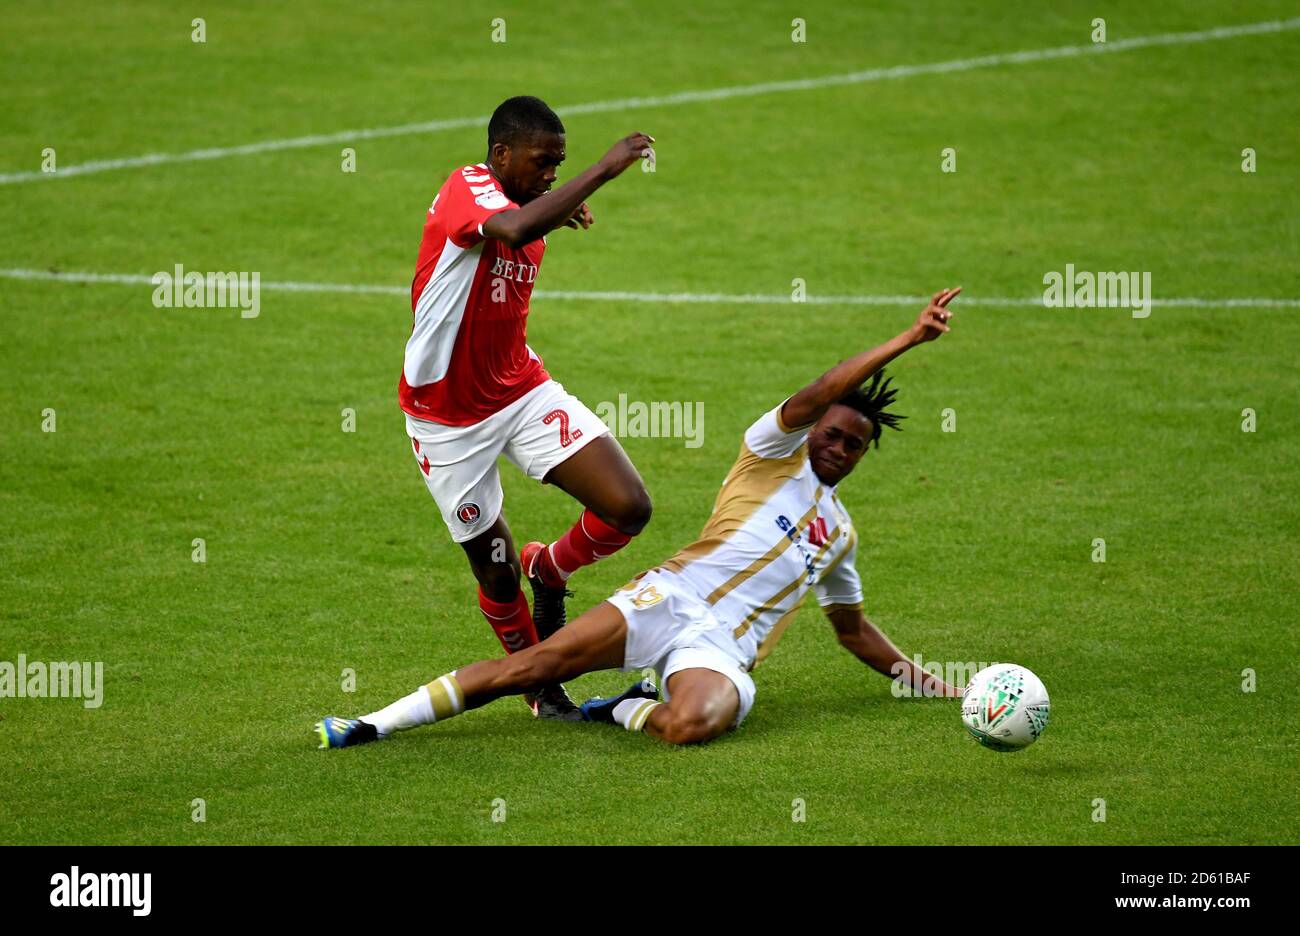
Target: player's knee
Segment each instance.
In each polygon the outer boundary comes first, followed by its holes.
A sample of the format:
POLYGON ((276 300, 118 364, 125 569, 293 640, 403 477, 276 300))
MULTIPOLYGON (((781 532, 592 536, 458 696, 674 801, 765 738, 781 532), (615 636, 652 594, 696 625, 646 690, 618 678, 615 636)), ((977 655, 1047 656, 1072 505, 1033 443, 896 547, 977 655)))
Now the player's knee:
POLYGON ((630 536, 638 535, 650 521, 653 507, 650 495, 643 485, 639 484, 636 487, 624 493, 613 506, 610 517, 604 519, 621 532, 630 536))
POLYGON ((702 714, 677 713, 665 726, 661 735, 662 739, 670 744, 679 745, 697 744, 707 742, 722 734, 725 729, 702 714))

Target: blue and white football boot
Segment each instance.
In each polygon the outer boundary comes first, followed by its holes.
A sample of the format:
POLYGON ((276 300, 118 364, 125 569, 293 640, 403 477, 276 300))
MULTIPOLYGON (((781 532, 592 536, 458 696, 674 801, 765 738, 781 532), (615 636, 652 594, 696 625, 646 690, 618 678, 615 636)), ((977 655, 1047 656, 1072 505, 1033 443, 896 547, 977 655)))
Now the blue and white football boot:
POLYGON ((653 680, 647 677, 643 679, 618 696, 608 699, 597 697, 588 700, 578 708, 584 720, 595 722, 614 723, 613 711, 618 704, 629 699, 658 699, 659 693, 653 680))
POLYGON ((358 719, 346 719, 333 716, 327 716, 314 726, 320 742, 319 749, 341 748, 374 741, 378 739, 376 727, 358 719))

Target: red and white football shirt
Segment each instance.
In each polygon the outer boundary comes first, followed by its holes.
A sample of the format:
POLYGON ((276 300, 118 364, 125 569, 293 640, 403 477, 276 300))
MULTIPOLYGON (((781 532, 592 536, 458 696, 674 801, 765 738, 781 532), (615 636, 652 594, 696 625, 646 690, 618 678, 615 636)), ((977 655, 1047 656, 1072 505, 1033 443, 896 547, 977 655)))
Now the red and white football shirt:
POLYGON ((526 344, 526 324, 531 293, 546 247, 541 238, 517 250, 483 235, 483 223, 494 214, 520 207, 504 194, 483 163, 459 169, 444 183, 427 214, 412 292, 413 328, 406 346, 403 372, 398 386, 401 409, 416 418, 452 426, 468 426, 492 415, 550 378, 541 360, 526 344))

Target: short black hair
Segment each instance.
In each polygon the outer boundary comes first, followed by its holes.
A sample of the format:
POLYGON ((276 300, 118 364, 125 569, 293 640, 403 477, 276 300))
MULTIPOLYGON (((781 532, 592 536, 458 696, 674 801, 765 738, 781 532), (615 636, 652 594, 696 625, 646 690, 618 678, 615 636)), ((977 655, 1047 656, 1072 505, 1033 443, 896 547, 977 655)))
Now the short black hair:
POLYGON ((903 415, 887 412, 886 408, 893 403, 898 391, 890 386, 893 378, 885 378, 884 369, 878 371, 863 385, 850 391, 838 400, 838 404, 852 408, 869 419, 872 425, 872 435, 867 441, 868 448, 873 442, 879 448, 879 439, 885 426, 898 431, 902 431, 898 423, 907 417, 903 415))
POLYGON ((557 114, 541 99, 531 96, 517 96, 508 99, 498 106, 490 119, 488 127, 488 150, 497 142, 512 146, 542 133, 565 134, 564 126, 557 114))

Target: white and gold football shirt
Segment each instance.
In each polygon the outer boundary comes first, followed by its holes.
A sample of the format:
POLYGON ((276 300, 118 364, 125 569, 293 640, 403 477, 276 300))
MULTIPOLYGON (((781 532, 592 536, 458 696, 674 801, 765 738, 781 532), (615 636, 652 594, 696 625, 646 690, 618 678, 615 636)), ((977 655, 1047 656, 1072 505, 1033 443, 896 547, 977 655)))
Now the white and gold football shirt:
POLYGON ((766 657, 810 590, 816 591, 820 605, 829 612, 837 607, 861 607, 863 595, 855 563, 857 535, 833 488, 819 480, 810 461, 806 441, 811 426, 792 429, 782 424, 780 405, 757 420, 745 433, 739 456, 725 480, 699 539, 659 566, 709 605, 714 616, 731 630, 741 655, 752 666, 766 657))

